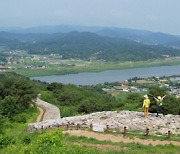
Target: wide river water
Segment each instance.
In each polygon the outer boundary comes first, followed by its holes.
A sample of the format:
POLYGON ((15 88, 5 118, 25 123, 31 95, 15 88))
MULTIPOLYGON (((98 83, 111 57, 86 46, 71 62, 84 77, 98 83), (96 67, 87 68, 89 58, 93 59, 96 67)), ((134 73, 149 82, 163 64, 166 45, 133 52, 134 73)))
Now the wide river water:
POLYGON ((38 77, 34 77, 30 78, 32 79, 49 82, 49 83, 56 82, 67 84, 72 83, 72 84, 81 85, 94 85, 99 83, 110 82, 122 81, 127 80, 133 77, 149 77, 154 76, 159 77, 163 76, 180 75, 180 65, 176 65, 178 66, 161 66, 157 67, 139 68, 132 69, 116 70, 109 70, 101 72, 89 72, 74 74, 62 75, 42 76, 38 77))

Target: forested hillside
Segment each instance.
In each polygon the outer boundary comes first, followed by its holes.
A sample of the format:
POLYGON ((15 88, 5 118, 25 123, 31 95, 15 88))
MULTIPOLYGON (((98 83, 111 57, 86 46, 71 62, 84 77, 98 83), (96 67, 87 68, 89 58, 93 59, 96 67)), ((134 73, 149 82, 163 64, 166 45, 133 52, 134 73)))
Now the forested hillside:
POLYGON ((55 26, 43 26, 35 27, 23 28, 0 28, 0 31, 4 31, 12 33, 22 34, 26 34, 29 33, 30 35, 39 34, 45 35, 59 33, 69 33, 73 31, 82 32, 89 32, 99 34, 97 35, 112 37, 117 38, 128 39, 128 40, 140 42, 146 44, 158 45, 162 45, 174 47, 180 47, 180 36, 173 35, 165 33, 148 31, 149 30, 141 30, 125 28, 113 27, 90 26, 81 26, 63 25, 59 25, 55 26))
POLYGON ((99 59, 109 61, 135 61, 146 60, 151 59, 164 58, 164 55, 173 56, 180 56, 180 49, 170 48, 172 47, 166 47, 162 45, 147 45, 143 44, 130 40, 121 38, 117 38, 102 36, 93 33, 85 32, 72 32, 68 33, 62 33, 50 34, 22 34, 4 33, 0 33, 0 45, 6 46, 12 50, 16 49, 17 50, 25 50, 32 54, 46 54, 57 53, 61 55, 64 59, 75 58, 86 59, 86 60, 91 58, 99 60, 99 59))
POLYGON ((138 42, 145 44, 154 45, 163 45, 169 47, 173 47, 180 48, 180 37, 178 36, 167 34, 159 32, 154 32, 142 30, 128 29, 124 28, 105 28, 101 30, 96 33, 103 36, 108 36, 114 38, 122 38, 138 42))

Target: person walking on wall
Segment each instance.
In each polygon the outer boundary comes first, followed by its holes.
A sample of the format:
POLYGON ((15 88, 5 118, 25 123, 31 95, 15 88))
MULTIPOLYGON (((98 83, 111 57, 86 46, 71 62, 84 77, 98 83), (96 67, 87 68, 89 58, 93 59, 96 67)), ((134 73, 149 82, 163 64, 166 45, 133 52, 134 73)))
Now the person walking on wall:
POLYGON ((144 114, 145 119, 147 116, 148 118, 148 112, 150 104, 150 99, 149 101, 148 95, 144 95, 144 99, 145 98, 143 102, 144 114))
POLYGON ((157 113, 156 117, 158 117, 159 113, 162 113, 165 117, 165 115, 163 107, 163 100, 166 96, 165 94, 163 97, 159 96, 158 97, 154 97, 154 98, 156 101, 156 107, 157 113))

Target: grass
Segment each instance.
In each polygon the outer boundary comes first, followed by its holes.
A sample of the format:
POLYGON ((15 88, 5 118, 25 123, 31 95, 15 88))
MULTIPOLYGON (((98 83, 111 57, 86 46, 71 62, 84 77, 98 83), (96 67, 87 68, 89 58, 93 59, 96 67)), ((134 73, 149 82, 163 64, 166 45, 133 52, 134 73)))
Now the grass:
MULTIPOLYGON (((24 69, 16 70, 16 72, 23 75, 27 77, 40 76, 57 75, 70 74, 84 72, 98 72, 108 70, 116 70, 123 69, 140 68, 157 66, 162 66, 169 65, 167 66, 179 65, 180 63, 180 59, 176 58, 172 59, 164 60, 163 59, 151 60, 146 61, 130 62, 109 63, 107 62, 97 62, 99 61, 92 62, 86 63, 88 62, 83 61, 83 65, 70 66, 52 65, 47 65, 48 67, 44 69, 24 69)), ((79 62, 74 62, 75 64, 79 62)))
POLYGON ((34 109, 34 107, 30 107, 30 108, 26 110, 26 114, 25 115, 27 120, 26 123, 22 123, 12 122, 7 120, 5 124, 4 128, 7 128, 4 131, 5 134, 15 136, 19 135, 26 130, 27 127, 29 123, 36 122, 36 119, 39 114, 39 110, 35 107, 34 109))
POLYGON ((108 145, 114 145, 127 148, 127 150, 115 151, 117 150, 104 151, 102 152, 106 154, 123 153, 128 154, 135 153, 139 154, 154 153, 158 153, 156 154, 163 153, 172 153, 172 154, 176 153, 178 154, 180 151, 180 147, 172 145, 166 145, 162 146, 162 145, 155 146, 149 145, 147 146, 135 143, 121 143, 123 142, 117 143, 113 143, 110 141, 101 141, 94 139, 85 137, 81 137, 71 136, 66 135, 66 141, 72 143, 72 142, 87 143, 97 144, 108 145))
MULTIPOLYGON (((171 145, 167 145, 161 146, 162 145, 154 146, 149 145, 147 146, 135 143, 114 143, 110 141, 100 141, 92 138, 82 137, 70 136, 66 133, 64 137, 65 154, 114 154, 123 153, 127 154, 136 153, 138 154, 153 153, 157 154, 162 153, 170 153, 175 154, 179 152, 180 152, 180 147, 171 145), (93 147, 81 146, 75 145, 72 143, 87 143, 105 145, 109 145, 116 146, 120 147, 120 150, 104 150, 93 147)), ((57 136, 48 136, 53 134, 58 130, 48 130, 41 132, 26 133, 23 131, 26 124, 22 125, 17 123, 14 127, 11 128, 11 133, 8 131, 11 135, 15 141, 14 143, 7 146, 2 149, 0 149, 0 153, 8 153, 6 154, 14 153, 18 153, 22 154, 27 153, 39 153, 36 149, 40 145, 37 145, 37 143, 40 138, 40 136, 44 136, 45 135, 47 143, 47 144, 43 145, 43 149, 41 149, 41 153, 47 153, 47 154, 51 153, 58 154, 62 147, 49 145, 52 143, 48 143, 49 138, 50 139, 55 140, 57 136), (50 150, 49 152, 47 151, 50 150)), ((35 120, 36 116, 39 113, 36 111, 32 113, 31 112, 32 117, 29 117, 29 118, 28 122, 32 122, 35 120)), ((138 133, 140 132, 135 132, 138 133)))
MULTIPOLYGON (((180 142, 180 135, 178 134, 171 134, 171 138, 169 140, 167 134, 151 134, 151 133, 150 131, 149 136, 146 137, 145 135, 146 133, 145 131, 143 132, 139 130, 135 130, 131 131, 127 130, 126 136, 128 137, 126 138, 133 138, 131 139, 135 138, 146 139, 144 140, 149 139, 155 140, 168 141, 176 141, 180 142)), ((107 132, 114 135, 122 135, 123 133, 123 131, 116 130, 116 132, 110 130, 110 131, 107 132)))
POLYGON ((120 99, 124 101, 124 99, 125 101, 127 97, 129 93, 130 92, 120 92, 116 95, 116 99, 120 99))

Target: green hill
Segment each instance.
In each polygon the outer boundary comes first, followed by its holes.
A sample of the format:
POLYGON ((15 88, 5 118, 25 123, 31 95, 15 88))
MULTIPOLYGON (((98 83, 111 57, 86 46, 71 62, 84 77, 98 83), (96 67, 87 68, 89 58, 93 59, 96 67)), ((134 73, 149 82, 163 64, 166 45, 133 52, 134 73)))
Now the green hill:
POLYGON ((84 32, 71 32, 69 33, 43 34, 22 34, 4 33, 0 33, 0 45, 4 45, 12 49, 27 50, 31 54, 46 54, 57 53, 63 56, 64 59, 71 58, 89 59, 92 58, 109 61, 135 61, 146 60, 151 59, 164 58, 164 55, 172 56, 172 57, 176 56, 180 56, 180 49, 176 49, 171 47, 166 47, 162 45, 149 45, 138 43, 134 41, 122 38, 118 38, 103 36, 98 35, 94 33, 84 32))

